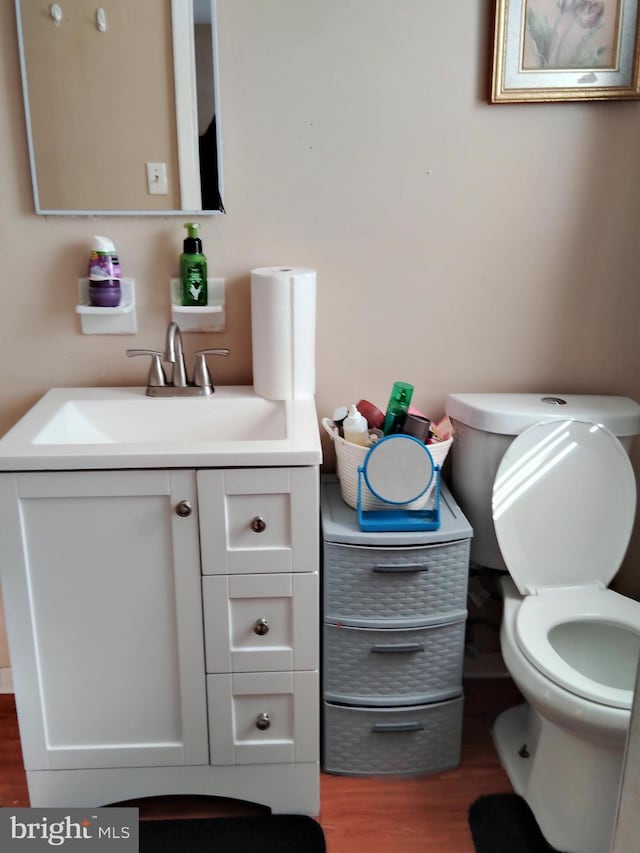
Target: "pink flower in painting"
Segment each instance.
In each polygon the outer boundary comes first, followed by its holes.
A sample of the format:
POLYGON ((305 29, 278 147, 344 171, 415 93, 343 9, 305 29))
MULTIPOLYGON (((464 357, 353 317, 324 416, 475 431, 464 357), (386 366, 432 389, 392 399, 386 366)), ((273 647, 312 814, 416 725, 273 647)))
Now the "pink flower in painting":
POLYGON ((581 26, 586 29, 590 29, 598 25, 602 18, 605 10, 605 6, 604 2, 584 2, 581 9, 579 11, 579 17, 581 26))
POLYGON ((555 17, 548 16, 532 1, 527 3, 526 22, 527 35, 535 47, 539 67, 554 69, 569 68, 601 67, 606 60, 607 45, 605 39, 604 22, 608 8, 606 0, 554 0, 558 11, 555 17))

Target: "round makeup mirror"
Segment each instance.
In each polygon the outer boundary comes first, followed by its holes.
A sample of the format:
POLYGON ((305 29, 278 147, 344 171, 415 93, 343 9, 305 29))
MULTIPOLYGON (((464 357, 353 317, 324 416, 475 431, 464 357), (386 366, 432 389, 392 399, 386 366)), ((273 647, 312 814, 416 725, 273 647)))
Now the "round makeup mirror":
POLYGON ((368 488, 381 501, 392 504, 407 504, 419 498, 429 487, 434 475, 434 465, 433 460, 425 444, 412 436, 401 434, 394 434, 381 439, 371 447, 363 463, 363 474, 368 488))

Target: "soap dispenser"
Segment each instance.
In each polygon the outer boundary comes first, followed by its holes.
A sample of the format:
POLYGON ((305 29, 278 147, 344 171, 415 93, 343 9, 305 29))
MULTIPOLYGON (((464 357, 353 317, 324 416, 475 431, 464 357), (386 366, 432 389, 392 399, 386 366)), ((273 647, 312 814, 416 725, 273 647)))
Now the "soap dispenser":
POLYGON ((183 306, 206 306, 208 302, 207 281, 207 260, 202 251, 202 240, 198 237, 199 223, 185 223, 188 234, 184 241, 183 252, 180 257, 181 302, 183 306))

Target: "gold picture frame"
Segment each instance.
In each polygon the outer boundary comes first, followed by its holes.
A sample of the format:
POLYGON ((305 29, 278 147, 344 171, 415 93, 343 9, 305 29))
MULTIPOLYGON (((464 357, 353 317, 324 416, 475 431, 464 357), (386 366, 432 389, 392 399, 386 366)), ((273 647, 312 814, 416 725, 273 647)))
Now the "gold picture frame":
POLYGON ((496 0, 493 60, 490 103, 512 103, 628 99, 640 99, 639 25, 639 0, 496 0))

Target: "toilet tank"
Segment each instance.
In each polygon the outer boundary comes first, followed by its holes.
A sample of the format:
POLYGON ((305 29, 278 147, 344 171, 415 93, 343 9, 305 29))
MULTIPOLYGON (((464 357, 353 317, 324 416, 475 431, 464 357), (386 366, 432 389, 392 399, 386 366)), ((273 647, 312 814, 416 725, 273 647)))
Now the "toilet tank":
POLYGON ((478 565, 506 571, 495 534, 491 511, 492 489, 498 466, 507 448, 515 436, 534 424, 546 421, 568 419, 581 420, 602 424, 618 437, 628 453, 633 437, 640 432, 640 405, 627 397, 589 395, 521 394, 499 393, 451 394, 447 399, 446 411, 454 426, 455 438, 451 451, 451 489, 472 527, 474 535, 471 541, 471 560, 478 565))

